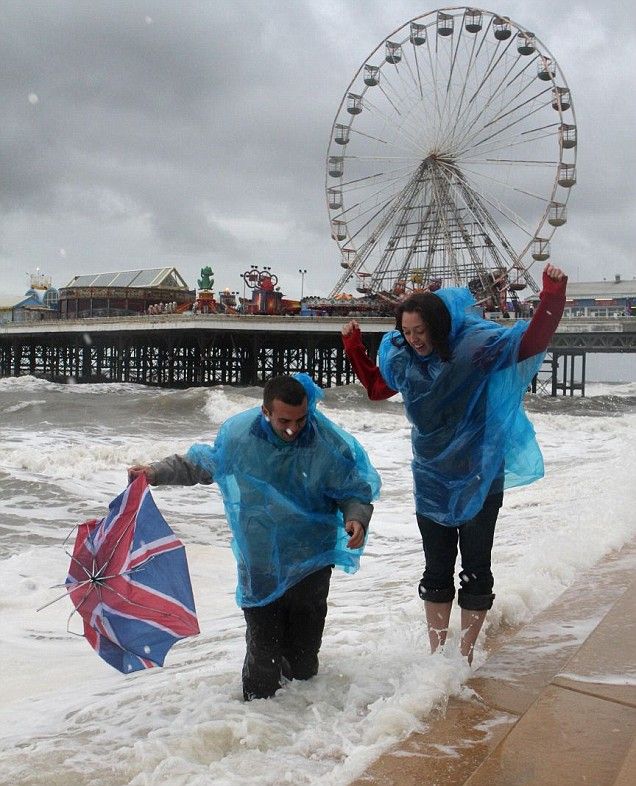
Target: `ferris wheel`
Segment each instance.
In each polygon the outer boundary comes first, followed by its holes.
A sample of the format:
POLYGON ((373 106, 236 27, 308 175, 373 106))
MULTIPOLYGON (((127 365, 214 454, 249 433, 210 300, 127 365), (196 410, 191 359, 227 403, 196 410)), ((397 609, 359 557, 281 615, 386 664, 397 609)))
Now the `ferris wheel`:
POLYGON ((384 39, 361 65, 344 94, 332 126, 326 164, 326 192, 332 237, 337 241, 344 270, 330 296, 353 286, 360 292, 400 294, 434 281, 446 285, 466 285, 485 298, 503 289, 539 291, 529 271, 533 263, 550 258, 550 240, 556 228, 566 223, 568 194, 576 181, 577 132, 571 94, 556 60, 534 34, 505 17, 483 10, 460 7, 433 11, 411 20, 384 39))

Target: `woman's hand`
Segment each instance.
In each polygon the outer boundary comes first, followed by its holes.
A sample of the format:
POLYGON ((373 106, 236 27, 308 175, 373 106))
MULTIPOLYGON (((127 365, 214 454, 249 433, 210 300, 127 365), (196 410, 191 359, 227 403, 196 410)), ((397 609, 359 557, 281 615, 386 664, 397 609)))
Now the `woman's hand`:
POLYGON ((563 270, 552 265, 548 263, 543 270, 543 274, 549 278, 555 281, 561 281, 567 277, 563 270))
POLYGON ((359 324, 356 320, 352 320, 346 324, 342 328, 342 332, 341 330, 343 336, 347 336, 357 331, 360 332, 360 328, 359 324))

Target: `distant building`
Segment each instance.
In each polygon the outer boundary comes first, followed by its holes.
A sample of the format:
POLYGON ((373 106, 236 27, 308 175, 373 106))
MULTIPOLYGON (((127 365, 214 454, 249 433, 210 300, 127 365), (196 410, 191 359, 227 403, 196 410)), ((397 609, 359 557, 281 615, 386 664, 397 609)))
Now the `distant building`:
POLYGON ((25 322, 55 319, 59 317, 58 305, 59 293, 52 285, 50 276, 38 272, 30 276, 31 286, 22 298, 16 302, 10 299, 0 303, 0 322, 25 322))
POLYGON ((149 308, 169 303, 176 304, 177 311, 189 308, 194 302, 196 295, 195 291, 189 289, 185 281, 174 267, 92 274, 77 275, 64 287, 60 289, 60 314, 62 318, 111 317, 130 316, 148 313, 149 308))
MULTIPOLYGON (((636 316, 636 280, 622 280, 620 275, 616 275, 612 280, 596 282, 567 282, 567 295, 564 316, 586 316, 597 317, 620 316, 636 316)), ((530 303, 538 301, 539 295, 533 295, 526 300, 530 303)))

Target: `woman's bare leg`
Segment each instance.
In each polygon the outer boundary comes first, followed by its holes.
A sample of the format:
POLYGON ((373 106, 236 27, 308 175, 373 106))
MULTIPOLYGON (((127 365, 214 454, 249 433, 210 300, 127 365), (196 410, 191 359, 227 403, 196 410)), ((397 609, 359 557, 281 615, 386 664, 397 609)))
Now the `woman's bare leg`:
POLYGON ((482 627, 488 610, 473 610, 461 608, 461 642, 460 646, 461 654, 467 658, 469 664, 472 664, 475 643, 482 627))
POLYGON ((452 606, 452 601, 437 603, 429 601, 425 601, 425 610, 431 653, 433 653, 441 646, 443 646, 446 640, 452 606))

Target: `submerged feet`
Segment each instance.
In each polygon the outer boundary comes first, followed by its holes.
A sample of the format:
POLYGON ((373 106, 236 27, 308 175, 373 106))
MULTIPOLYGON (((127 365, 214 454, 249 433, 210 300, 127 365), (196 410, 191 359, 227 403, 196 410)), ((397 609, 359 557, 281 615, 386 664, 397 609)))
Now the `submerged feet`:
MULTIPOLYGON (((425 612, 431 653, 435 652, 445 644, 448 632, 452 602, 436 603, 425 600, 425 612)), ((467 660, 468 664, 472 665, 475 644, 486 617, 487 610, 471 610, 461 608, 461 629, 460 652, 467 660)))

